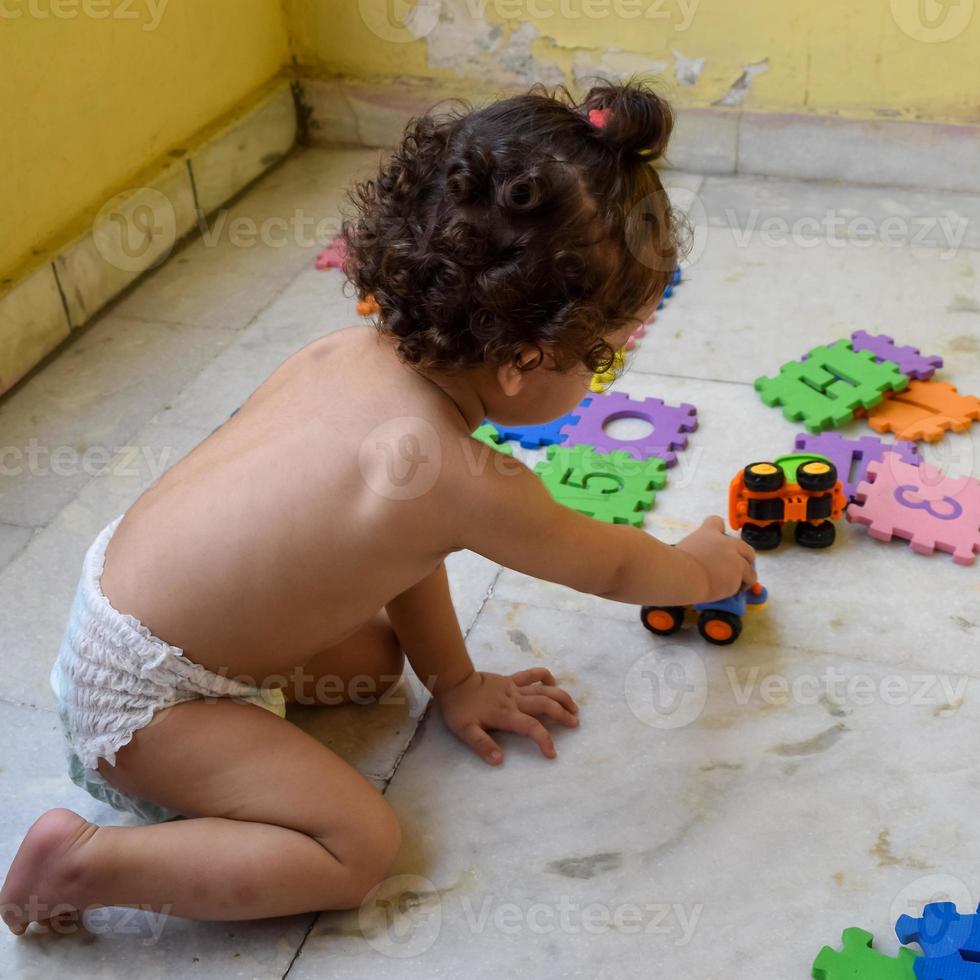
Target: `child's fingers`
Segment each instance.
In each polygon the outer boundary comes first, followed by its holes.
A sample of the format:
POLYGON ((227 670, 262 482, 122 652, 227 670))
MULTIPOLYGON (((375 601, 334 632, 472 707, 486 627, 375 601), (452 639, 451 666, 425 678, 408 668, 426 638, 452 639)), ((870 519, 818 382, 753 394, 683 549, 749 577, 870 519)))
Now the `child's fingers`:
POLYGON ((548 758, 555 758, 557 754, 552 738, 545 727, 533 717, 520 711, 516 711, 508 715, 502 726, 511 731, 528 737, 535 741, 542 753, 548 758))
POLYGON ((519 695, 544 695, 558 702, 570 712, 573 713, 578 713, 578 706, 572 697, 563 689, 555 686, 539 685, 535 685, 522 688, 518 691, 519 695))
POLYGON ((712 515, 705 519, 702 524, 702 529, 718 531, 720 533, 725 534, 725 522, 720 516, 712 515))
POLYGON ((462 740, 490 765, 499 765, 503 759, 503 754, 498 744, 477 724, 473 723, 467 726, 462 733, 462 740))
POLYGON ((555 685, 556 681, 552 674, 547 668, 540 667, 536 667, 519 671, 511 675, 511 679, 520 687, 526 686, 538 682, 550 685, 555 685))
POLYGON ((577 716, 553 699, 544 695, 524 695, 519 697, 518 704, 521 711, 539 718, 545 716, 550 718, 567 727, 575 727, 579 724, 577 716))

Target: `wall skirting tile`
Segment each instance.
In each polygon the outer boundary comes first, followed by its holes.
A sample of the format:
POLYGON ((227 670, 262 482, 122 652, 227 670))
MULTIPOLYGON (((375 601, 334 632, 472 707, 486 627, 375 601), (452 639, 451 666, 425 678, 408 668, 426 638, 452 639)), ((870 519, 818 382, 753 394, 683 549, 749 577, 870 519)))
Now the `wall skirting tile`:
POLYGON ((0 394, 6 391, 70 334, 71 329, 81 327, 144 273, 167 260, 177 243, 194 229, 199 215, 213 212, 290 152, 297 138, 297 117, 290 82, 282 81, 223 126, 211 132, 183 158, 173 162, 105 203, 89 227, 43 264, 35 268, 0 295, 0 394))
POLYGON ((48 263, 38 268, 0 295, 0 392, 8 390, 35 365, 63 341, 70 334, 70 326, 53 267, 48 263))

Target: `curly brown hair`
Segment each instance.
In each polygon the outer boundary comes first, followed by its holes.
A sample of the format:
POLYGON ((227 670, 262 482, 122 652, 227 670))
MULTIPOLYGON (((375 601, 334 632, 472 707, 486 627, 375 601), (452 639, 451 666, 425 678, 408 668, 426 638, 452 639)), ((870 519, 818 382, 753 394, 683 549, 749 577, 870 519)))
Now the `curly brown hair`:
POLYGON ((478 109, 462 108, 411 120, 400 145, 375 178, 356 183, 349 194, 357 212, 342 224, 348 254, 344 270, 360 296, 373 295, 378 305, 377 328, 396 340, 398 353, 410 364, 451 370, 485 364, 516 364, 525 346, 537 347, 541 364, 546 347, 559 371, 583 364, 593 371, 609 370, 615 353, 604 338, 628 324, 638 311, 660 298, 673 272, 678 256, 678 229, 665 191, 652 163, 666 148, 674 120, 669 106, 647 83, 635 82, 594 86, 580 104, 562 87, 550 91, 542 86, 478 109))

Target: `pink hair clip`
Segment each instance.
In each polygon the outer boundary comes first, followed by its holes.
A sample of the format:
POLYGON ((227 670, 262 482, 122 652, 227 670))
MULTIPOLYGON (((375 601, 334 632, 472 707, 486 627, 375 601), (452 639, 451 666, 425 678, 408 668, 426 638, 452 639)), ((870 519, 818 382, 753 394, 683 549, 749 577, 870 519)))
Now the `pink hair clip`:
POLYGON ((588 116, 589 122, 599 129, 604 128, 608 122, 612 114, 611 108, 589 109, 588 116))

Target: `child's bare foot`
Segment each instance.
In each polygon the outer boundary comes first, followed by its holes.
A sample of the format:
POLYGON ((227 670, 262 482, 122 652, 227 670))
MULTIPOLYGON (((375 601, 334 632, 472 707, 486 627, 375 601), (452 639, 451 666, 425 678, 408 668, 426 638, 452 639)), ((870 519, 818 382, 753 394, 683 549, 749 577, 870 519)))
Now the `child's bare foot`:
POLYGON ((0 915, 15 935, 24 934, 32 921, 55 927, 77 919, 77 911, 86 907, 88 896, 84 895, 86 876, 79 858, 80 847, 98 828, 71 810, 59 808, 47 811, 31 827, 17 852, 0 893, 0 915))

